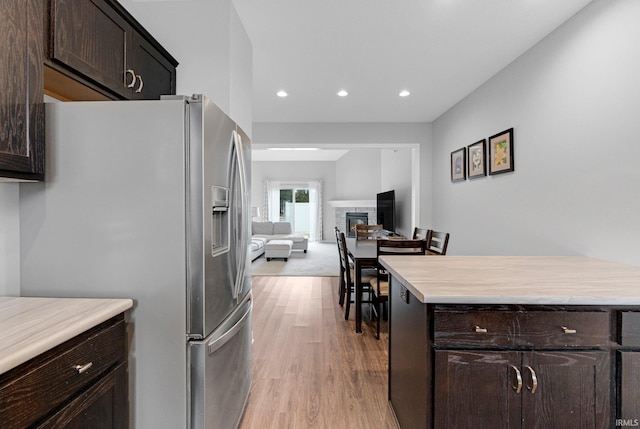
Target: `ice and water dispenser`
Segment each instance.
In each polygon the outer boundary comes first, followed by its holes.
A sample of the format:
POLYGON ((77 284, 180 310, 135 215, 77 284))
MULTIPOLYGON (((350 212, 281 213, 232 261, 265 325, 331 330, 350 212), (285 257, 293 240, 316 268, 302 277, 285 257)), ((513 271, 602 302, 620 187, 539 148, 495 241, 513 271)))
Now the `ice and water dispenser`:
POLYGON ((229 189, 224 187, 214 185, 212 188, 212 226, 211 230, 212 238, 212 257, 230 250, 229 249, 229 189))

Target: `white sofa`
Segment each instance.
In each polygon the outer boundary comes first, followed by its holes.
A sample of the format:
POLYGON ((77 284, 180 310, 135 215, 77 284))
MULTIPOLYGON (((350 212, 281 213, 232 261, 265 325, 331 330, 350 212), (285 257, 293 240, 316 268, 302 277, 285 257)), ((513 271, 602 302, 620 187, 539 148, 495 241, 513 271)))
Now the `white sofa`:
POLYGON ((293 234, 290 222, 252 221, 251 251, 251 261, 255 260, 265 252, 265 244, 271 240, 288 240, 292 241, 292 250, 301 250, 306 254, 308 247, 308 238, 301 234, 293 234))

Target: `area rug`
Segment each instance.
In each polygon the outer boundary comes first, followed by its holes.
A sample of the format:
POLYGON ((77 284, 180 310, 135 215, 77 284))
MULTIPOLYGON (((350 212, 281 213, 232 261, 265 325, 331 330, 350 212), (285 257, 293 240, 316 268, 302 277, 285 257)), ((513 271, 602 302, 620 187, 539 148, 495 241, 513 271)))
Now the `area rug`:
POLYGON ((273 259, 267 262, 264 254, 251 263, 252 273, 253 276, 339 276, 339 261, 337 245, 335 242, 309 242, 307 254, 300 251, 293 251, 286 262, 281 259, 273 259))

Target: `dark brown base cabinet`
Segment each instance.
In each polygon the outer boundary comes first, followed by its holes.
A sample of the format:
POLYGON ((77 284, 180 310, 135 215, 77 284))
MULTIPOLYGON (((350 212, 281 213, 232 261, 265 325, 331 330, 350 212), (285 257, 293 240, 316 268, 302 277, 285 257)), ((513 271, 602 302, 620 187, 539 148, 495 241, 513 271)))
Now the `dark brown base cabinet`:
POLYGON ((610 368, 608 354, 604 352, 520 352, 436 350, 435 355, 435 365, 436 381, 434 398, 435 428, 472 428, 481 427, 504 428, 609 428, 609 408, 610 368))
MULTIPOLYGON (((632 422, 636 426, 640 426, 640 352, 630 352, 626 351, 620 353, 621 377, 620 390, 621 394, 620 403, 620 410, 619 415, 621 420, 632 422)), ((617 425, 622 427, 622 424, 617 425)))
POLYGON ((389 401, 401 429, 428 428, 537 428, 541 429, 570 428, 610 428, 640 425, 640 308, 604 306, 500 305, 455 305, 423 304, 392 278, 390 298, 389 375, 389 401))
POLYGON ((44 429, 124 429, 129 427, 128 408, 127 366, 125 350, 125 322, 121 314, 0 376, 0 428, 7 429, 35 428, 44 429))
POLYGON ((49 20, 47 53, 45 64, 49 69, 45 75, 45 87, 55 94, 78 99, 72 84, 59 77, 66 76, 69 80, 74 80, 108 98, 115 99, 158 99, 165 94, 175 94, 177 61, 115 0, 49 0, 48 16, 49 20), (67 95, 70 90, 74 95, 67 95))

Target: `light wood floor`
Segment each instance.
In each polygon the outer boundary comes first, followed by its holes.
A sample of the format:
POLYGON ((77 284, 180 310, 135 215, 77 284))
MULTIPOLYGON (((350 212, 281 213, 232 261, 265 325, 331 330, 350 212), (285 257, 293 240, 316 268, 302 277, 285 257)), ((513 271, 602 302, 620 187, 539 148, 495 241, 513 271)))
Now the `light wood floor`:
POLYGON ((254 304, 253 323, 254 340, 253 351, 253 385, 240 429, 272 428, 277 429, 295 428, 370 429, 397 428, 387 402, 387 329, 384 324, 381 341, 375 339, 374 325, 367 321, 363 323, 363 334, 355 334, 354 309, 352 304, 350 320, 345 322, 342 309, 337 303, 337 277, 253 277, 254 304))

